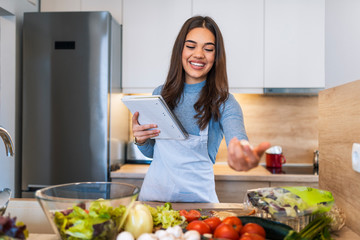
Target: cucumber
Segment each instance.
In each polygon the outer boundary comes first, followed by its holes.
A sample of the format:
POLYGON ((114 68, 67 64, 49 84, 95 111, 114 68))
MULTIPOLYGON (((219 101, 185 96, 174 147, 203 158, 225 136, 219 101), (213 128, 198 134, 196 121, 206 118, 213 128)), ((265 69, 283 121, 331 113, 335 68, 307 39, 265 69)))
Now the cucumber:
POLYGON ((291 227, 285 224, 278 222, 258 217, 254 216, 239 216, 238 218, 241 220, 243 225, 247 224, 248 223, 255 223, 263 227, 266 233, 266 239, 279 240, 283 240, 289 233, 289 232, 293 230, 291 227))

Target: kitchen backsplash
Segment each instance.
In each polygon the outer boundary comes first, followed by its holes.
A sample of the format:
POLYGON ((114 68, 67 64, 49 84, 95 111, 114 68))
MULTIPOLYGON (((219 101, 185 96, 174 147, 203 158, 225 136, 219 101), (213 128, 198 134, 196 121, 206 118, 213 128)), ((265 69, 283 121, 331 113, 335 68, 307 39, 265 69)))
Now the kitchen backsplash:
MULTIPOLYGON (((286 158, 288 163, 312 163, 313 159, 313 153, 318 147, 318 96, 275 95, 247 94, 233 94, 243 109, 245 127, 251 144, 255 146, 263 141, 268 141, 273 145, 279 145, 283 148, 283 152, 286 158)), ((216 161, 220 162, 227 161, 227 150, 224 138, 220 146, 216 161)), ((131 119, 129 116, 129 140, 132 140, 131 125, 131 119)), ((262 160, 264 163, 264 156, 262 160)))
MULTIPOLYGON (((234 94, 236 99, 240 104, 243 110, 245 126, 250 143, 255 146, 264 141, 268 141, 273 145, 279 145, 283 148, 283 152, 288 163, 313 163, 313 153, 318 147, 318 96, 275 95, 234 94)), ((227 151, 224 139, 220 146, 217 161, 227 161, 227 151)), ((264 162, 264 156, 261 161, 264 162)))

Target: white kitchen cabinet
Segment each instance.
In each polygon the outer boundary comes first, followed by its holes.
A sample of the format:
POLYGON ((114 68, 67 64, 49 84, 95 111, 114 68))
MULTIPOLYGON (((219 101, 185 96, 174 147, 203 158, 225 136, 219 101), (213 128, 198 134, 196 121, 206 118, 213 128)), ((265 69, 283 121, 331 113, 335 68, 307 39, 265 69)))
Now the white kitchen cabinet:
POLYGON ((227 70, 230 89, 233 92, 262 93, 263 85, 263 64, 264 52, 263 48, 264 34, 264 0, 229 0, 225 1, 213 0, 193 0, 193 15, 206 15, 212 17, 218 25, 223 35, 226 52, 227 62, 227 70))
POLYGON ((152 92, 154 88, 165 82, 168 71, 173 44, 182 25, 191 15, 191 0, 124 0, 123 7, 123 91, 126 93, 143 93, 152 92))
POLYGON ((114 19, 120 24, 122 23, 122 0, 41 0, 41 12, 62 11, 109 11, 114 19))
POLYGON ((40 10, 42 12, 63 11, 81 11, 81 0, 39 0, 41 1, 40 10))
POLYGON ((325 0, 265 0, 265 67, 264 88, 321 88, 325 87, 325 56, 324 52, 325 46, 324 40, 325 34, 325 0))

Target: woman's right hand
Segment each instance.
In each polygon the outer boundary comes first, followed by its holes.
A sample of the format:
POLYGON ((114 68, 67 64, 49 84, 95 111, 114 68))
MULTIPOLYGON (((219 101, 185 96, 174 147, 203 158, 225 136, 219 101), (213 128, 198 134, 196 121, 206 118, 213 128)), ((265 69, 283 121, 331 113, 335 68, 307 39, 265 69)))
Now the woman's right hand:
POLYGON ((148 124, 140 125, 138 121, 139 113, 140 112, 135 112, 132 118, 132 127, 133 135, 136 139, 136 142, 140 144, 141 144, 145 143, 147 139, 155 137, 159 135, 160 131, 159 129, 154 129, 158 127, 157 126, 156 124, 148 124))

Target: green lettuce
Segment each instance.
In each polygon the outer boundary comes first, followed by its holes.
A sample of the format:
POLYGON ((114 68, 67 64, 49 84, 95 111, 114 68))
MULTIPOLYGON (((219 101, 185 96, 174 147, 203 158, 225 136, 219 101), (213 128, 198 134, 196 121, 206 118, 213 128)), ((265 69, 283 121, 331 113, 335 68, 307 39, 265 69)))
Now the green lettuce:
POLYGON ((156 226, 161 225, 163 229, 164 228, 172 227, 176 225, 180 225, 184 223, 186 219, 182 216, 180 215, 179 211, 172 209, 172 204, 168 202, 161 206, 158 206, 155 208, 145 204, 148 207, 153 218, 153 222, 154 226, 156 226))
POLYGON ((121 205, 115 208, 111 206, 104 200, 100 200, 90 203, 89 210, 85 210, 82 204, 75 206, 69 210, 55 212, 54 221, 61 235, 62 239, 76 240, 79 239, 94 239, 98 240, 103 239, 112 239, 117 233, 117 228, 126 209, 126 207, 121 205))

